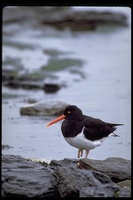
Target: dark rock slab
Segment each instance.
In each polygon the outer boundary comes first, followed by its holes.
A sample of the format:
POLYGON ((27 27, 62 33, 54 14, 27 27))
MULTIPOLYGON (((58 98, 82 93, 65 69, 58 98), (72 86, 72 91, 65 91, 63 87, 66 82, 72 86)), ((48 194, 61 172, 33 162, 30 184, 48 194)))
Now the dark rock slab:
POLYGON ((60 166, 64 166, 65 164, 66 168, 68 166, 76 167, 79 165, 77 165, 79 160, 77 159, 72 159, 66 158, 62 160, 53 160, 50 162, 50 166, 54 168, 55 167, 60 166))
MULTIPOLYGON (((53 160, 49 164, 43 161, 43 162, 39 159, 26 159, 20 156, 10 155, 2 155, 2 197, 16 197, 20 198, 25 197, 32 198, 32 197, 36 198, 57 197, 131 197, 131 181, 127 179, 130 177, 127 173, 126 181, 121 182, 117 184, 112 181, 110 177, 106 174, 98 170, 92 169, 81 169, 81 161, 86 160, 86 159, 81 160, 75 159, 53 160)), ((128 160, 126 163, 123 158, 121 161, 122 164, 128 165, 128 160)), ((116 158, 109 158, 104 161, 100 161, 104 164, 106 160, 115 160, 116 158)), ((119 169, 117 170, 121 171, 120 167, 116 161, 116 165, 119 169)), ((98 164, 99 166, 99 161, 95 160, 95 165, 98 164)), ((119 163, 120 158, 117 158, 118 162, 119 163)), ((112 168, 112 172, 113 170, 116 168, 112 168)), ((101 167, 103 167, 101 163, 101 167)))
POLYGON ((59 101, 54 102, 50 101, 52 102, 42 102, 44 101, 35 103, 27 105, 26 105, 20 108, 20 114, 23 115, 34 115, 55 116, 59 116, 59 115, 63 114, 65 107, 67 107, 69 104, 59 101))
MULTIPOLYGON (((53 160, 51 161, 50 166, 54 169, 57 167, 64 167, 68 168, 70 167, 74 169, 77 168, 82 169, 80 170, 85 169, 93 172, 93 176, 95 174, 95 178, 98 178, 99 181, 106 184, 107 180, 105 176, 96 173, 94 172, 100 172, 110 178, 114 183, 115 181, 119 187, 120 185, 120 190, 114 193, 114 197, 130 197, 131 195, 131 162, 132 161, 121 158, 110 157, 105 160, 101 160, 83 159, 79 159, 81 160, 75 159, 66 159, 58 161, 57 160, 53 160), (124 181, 120 181, 123 180, 124 178, 124 181)), ((102 188, 96 188, 95 189, 94 184, 91 188, 88 184, 86 187, 82 187, 82 183, 81 182, 80 195, 80 196, 85 197, 106 197, 105 188, 100 187, 102 188)), ((58 181, 57 185, 59 183, 58 181)))
POLYGON ((118 182, 123 181, 127 179, 131 180, 131 161, 126 159, 116 157, 110 157, 104 160, 98 160, 86 159, 82 159, 79 161, 80 165, 80 168, 85 169, 94 170, 98 170, 96 171, 102 172, 107 175, 111 178, 113 182, 117 183, 118 182))
POLYGON ((53 93, 58 91, 61 87, 60 85, 52 83, 45 83, 43 87, 43 90, 47 93, 53 93))
POLYGON ((117 184, 113 183, 109 176, 106 175, 100 172, 93 170, 78 169, 77 160, 71 161, 73 160, 67 159, 62 160, 64 161, 52 161, 50 165, 54 170, 53 174, 54 178, 52 182, 52 184, 54 187, 59 193, 61 197, 113 197, 115 192, 119 190, 120 190, 120 188, 117 184))
POLYGON ((2 84, 5 86, 16 89, 21 88, 29 90, 34 89, 38 90, 36 89, 42 89, 43 88, 41 84, 34 82, 27 81, 15 80, 9 80, 7 81, 6 81, 2 84))
POLYGON ((127 16, 122 13, 116 13, 108 11, 98 11, 98 13, 95 9, 90 11, 89 10, 79 11, 70 10, 62 11, 58 11, 57 13, 53 13, 53 15, 50 15, 46 17, 42 21, 43 24, 47 24, 56 27, 56 28, 61 30, 65 28, 66 27, 72 30, 73 31, 81 31, 94 30, 100 25, 108 25, 123 26, 127 26, 127 16))
POLYGON ((46 92, 47 93, 54 93, 56 92, 63 87, 65 86, 63 84, 51 83, 47 83, 43 84, 38 81, 34 81, 30 80, 31 78, 29 77, 29 80, 22 80, 21 77, 20 77, 16 75, 18 77, 13 78, 11 77, 9 78, 7 74, 7 76, 5 75, 2 80, 3 81, 3 85, 10 88, 16 89, 23 88, 21 89, 32 90, 42 90, 46 92), (6 79, 8 80, 5 80, 6 79))
MULTIPOLYGON (((27 19, 30 23, 34 20, 36 20, 38 24, 39 22, 53 26, 54 26, 60 29, 65 29, 63 28, 68 27, 72 30, 91 30, 95 29, 98 24, 114 24, 123 26, 127 25, 127 16, 124 14, 120 12, 112 12, 107 10, 103 11, 97 11, 97 9, 86 10, 82 10, 78 11, 71 8, 73 7, 61 6, 42 6, 40 7, 29 7, 11 7, 10 9, 6 9, 4 14, 3 16, 3 20, 4 24, 8 24, 17 23, 22 24, 27 22, 27 19)), ((32 24, 33 23, 28 24, 31 26, 32 24)))
POLYGON ((2 150, 13 148, 15 148, 9 145, 2 145, 2 150))
POLYGON ((52 178, 52 174, 48 168, 37 163, 33 162, 21 157, 22 156, 6 155, 2 155, 2 193, 3 197, 30 197, 41 197, 39 198, 55 196, 54 189, 52 185, 51 184, 50 179, 52 178))

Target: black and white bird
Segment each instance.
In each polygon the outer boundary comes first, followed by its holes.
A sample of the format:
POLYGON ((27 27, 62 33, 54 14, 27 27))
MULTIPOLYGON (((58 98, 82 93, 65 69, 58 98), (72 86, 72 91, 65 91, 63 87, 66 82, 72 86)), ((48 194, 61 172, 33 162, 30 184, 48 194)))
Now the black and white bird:
POLYGON ((124 124, 111 123, 105 122, 99 119, 84 115, 80 109, 77 106, 73 105, 72 105, 65 107, 64 114, 47 124, 47 128, 48 127, 57 122, 64 119, 64 120, 61 126, 61 130, 64 137, 67 142, 72 146, 78 149, 78 158, 82 157, 83 153, 83 150, 86 150, 85 159, 88 155, 90 150, 101 145, 102 143, 103 138, 108 137, 111 133, 115 136, 119 136, 114 133, 114 130, 115 132, 117 126, 123 125, 124 124))

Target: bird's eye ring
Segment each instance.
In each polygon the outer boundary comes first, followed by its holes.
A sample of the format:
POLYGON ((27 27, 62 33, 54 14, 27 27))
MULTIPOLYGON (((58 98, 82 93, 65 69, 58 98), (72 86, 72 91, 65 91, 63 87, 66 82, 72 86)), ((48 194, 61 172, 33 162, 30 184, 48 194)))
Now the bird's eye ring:
POLYGON ((70 114, 71 112, 72 111, 67 111, 67 114, 70 114))

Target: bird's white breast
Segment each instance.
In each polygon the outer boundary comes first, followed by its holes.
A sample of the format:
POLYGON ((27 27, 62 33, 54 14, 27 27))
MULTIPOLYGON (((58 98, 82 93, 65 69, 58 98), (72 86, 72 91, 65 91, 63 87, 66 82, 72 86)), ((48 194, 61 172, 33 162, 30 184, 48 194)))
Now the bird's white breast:
POLYGON ((101 141, 99 140, 95 141, 91 141, 85 138, 84 134, 83 133, 82 131, 80 134, 79 134, 75 137, 69 137, 64 139, 72 146, 79 149, 87 150, 94 149, 96 147, 101 145, 101 141))

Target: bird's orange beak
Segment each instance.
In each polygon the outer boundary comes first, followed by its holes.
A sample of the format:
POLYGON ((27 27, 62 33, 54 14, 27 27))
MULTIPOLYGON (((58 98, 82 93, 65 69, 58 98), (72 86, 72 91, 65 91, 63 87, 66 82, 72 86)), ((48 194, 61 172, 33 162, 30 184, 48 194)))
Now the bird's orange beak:
POLYGON ((62 115, 60 116, 47 124, 46 127, 48 127, 57 122, 61 120, 65 119, 66 116, 64 115, 62 115))

